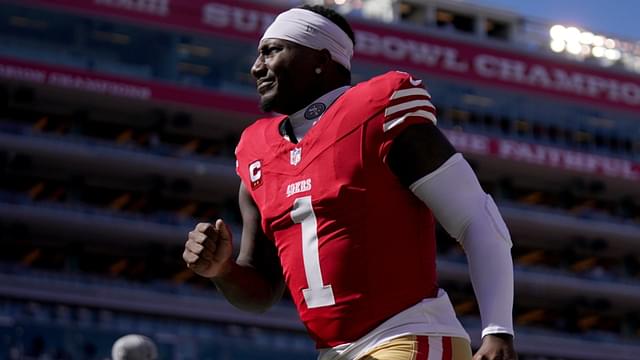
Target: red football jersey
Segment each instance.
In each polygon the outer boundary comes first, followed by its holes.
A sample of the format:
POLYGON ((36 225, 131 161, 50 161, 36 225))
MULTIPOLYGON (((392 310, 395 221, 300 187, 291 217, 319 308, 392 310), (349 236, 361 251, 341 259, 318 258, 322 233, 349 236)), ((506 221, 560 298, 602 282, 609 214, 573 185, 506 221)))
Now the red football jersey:
POLYGON ((434 220, 430 210, 399 181, 384 162, 393 138, 409 125, 420 122, 435 121, 434 109, 420 81, 400 72, 390 72, 350 88, 332 104, 297 145, 284 139, 279 132, 279 125, 285 116, 258 120, 244 131, 236 151, 238 173, 259 209, 265 234, 274 241, 278 251, 286 282, 301 318, 319 348, 330 347, 356 340, 395 314, 437 293, 435 258, 434 220))

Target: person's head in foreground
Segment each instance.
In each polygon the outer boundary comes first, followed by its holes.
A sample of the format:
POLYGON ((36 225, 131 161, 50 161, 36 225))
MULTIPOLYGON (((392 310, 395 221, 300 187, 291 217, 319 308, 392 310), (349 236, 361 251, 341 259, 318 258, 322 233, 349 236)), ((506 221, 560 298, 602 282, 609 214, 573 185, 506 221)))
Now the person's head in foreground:
POLYGON ((327 92, 342 86, 351 84, 351 61, 355 43, 353 30, 344 18, 333 10, 319 6, 304 6, 281 13, 267 29, 258 45, 258 56, 251 69, 251 73, 256 80, 257 90, 260 96, 260 105, 262 110, 267 112, 272 111, 287 115, 291 115, 327 92))
POLYGON ((158 354, 157 349, 152 340, 145 336, 134 334, 126 335, 120 338, 113 344, 112 351, 112 360, 154 360, 158 358, 158 354))

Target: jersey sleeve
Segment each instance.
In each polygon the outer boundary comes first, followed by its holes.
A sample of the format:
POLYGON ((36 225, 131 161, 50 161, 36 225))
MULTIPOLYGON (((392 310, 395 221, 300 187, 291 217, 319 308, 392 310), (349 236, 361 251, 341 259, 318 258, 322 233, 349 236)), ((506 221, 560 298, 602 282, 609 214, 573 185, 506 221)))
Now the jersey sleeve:
POLYGON ((397 72, 384 91, 387 97, 384 101, 382 111, 369 123, 369 135, 370 145, 374 147, 379 157, 385 162, 393 140, 409 126, 422 123, 437 123, 436 110, 431 101, 431 96, 424 86, 422 81, 413 77, 409 73, 397 72))
POLYGON ((245 144, 246 142, 245 138, 246 128, 242 133, 236 146, 234 150, 235 164, 235 171, 238 176, 242 181, 244 180, 241 171, 241 164, 246 166, 246 154, 245 156, 246 148, 245 144))
POLYGON ((259 119, 243 130, 234 152, 236 161, 235 168, 236 173, 244 184, 247 189, 253 189, 260 183, 261 177, 260 169, 262 165, 262 156, 256 149, 264 148, 262 138, 258 135, 264 132, 264 128, 270 119, 259 119))

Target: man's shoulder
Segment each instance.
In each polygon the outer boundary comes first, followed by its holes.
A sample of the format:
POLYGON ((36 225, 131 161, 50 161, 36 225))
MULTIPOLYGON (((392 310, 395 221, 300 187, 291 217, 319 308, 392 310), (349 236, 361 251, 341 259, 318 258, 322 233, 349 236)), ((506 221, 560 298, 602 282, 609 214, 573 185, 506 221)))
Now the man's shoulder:
POLYGON ((364 121, 371 119, 373 115, 380 114, 382 110, 401 102, 401 100, 413 100, 418 95, 430 97, 422 85, 422 81, 413 77, 409 73, 398 71, 390 71, 367 80, 359 83, 352 87, 344 96, 343 103, 348 105, 349 111, 351 115, 364 121))
POLYGON ((376 76, 357 85, 357 87, 362 87, 368 89, 374 89, 378 91, 394 91, 401 87, 409 85, 410 86, 422 86, 422 81, 413 77, 409 73, 401 71, 389 71, 389 72, 376 76))
POLYGON ((422 87, 422 81, 413 77, 408 73, 400 71, 391 71, 374 77, 368 80, 362 82, 353 87, 350 92, 352 99, 366 101, 368 106, 377 106, 375 105, 386 106, 392 100, 393 94, 400 90, 415 87, 422 87))

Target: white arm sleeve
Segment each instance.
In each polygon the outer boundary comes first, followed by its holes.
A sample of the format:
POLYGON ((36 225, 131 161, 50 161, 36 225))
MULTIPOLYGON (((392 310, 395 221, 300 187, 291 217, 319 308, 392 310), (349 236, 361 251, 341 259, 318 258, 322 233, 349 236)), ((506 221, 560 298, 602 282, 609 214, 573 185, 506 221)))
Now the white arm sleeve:
POLYGON ((409 189, 432 210, 434 215, 448 233, 462 244, 468 259, 470 277, 479 306, 483 329, 482 336, 495 333, 505 333, 514 334, 512 319, 513 297, 513 264, 510 251, 512 244, 508 230, 492 198, 482 190, 475 174, 466 160, 457 152, 437 169, 412 184, 409 189))

